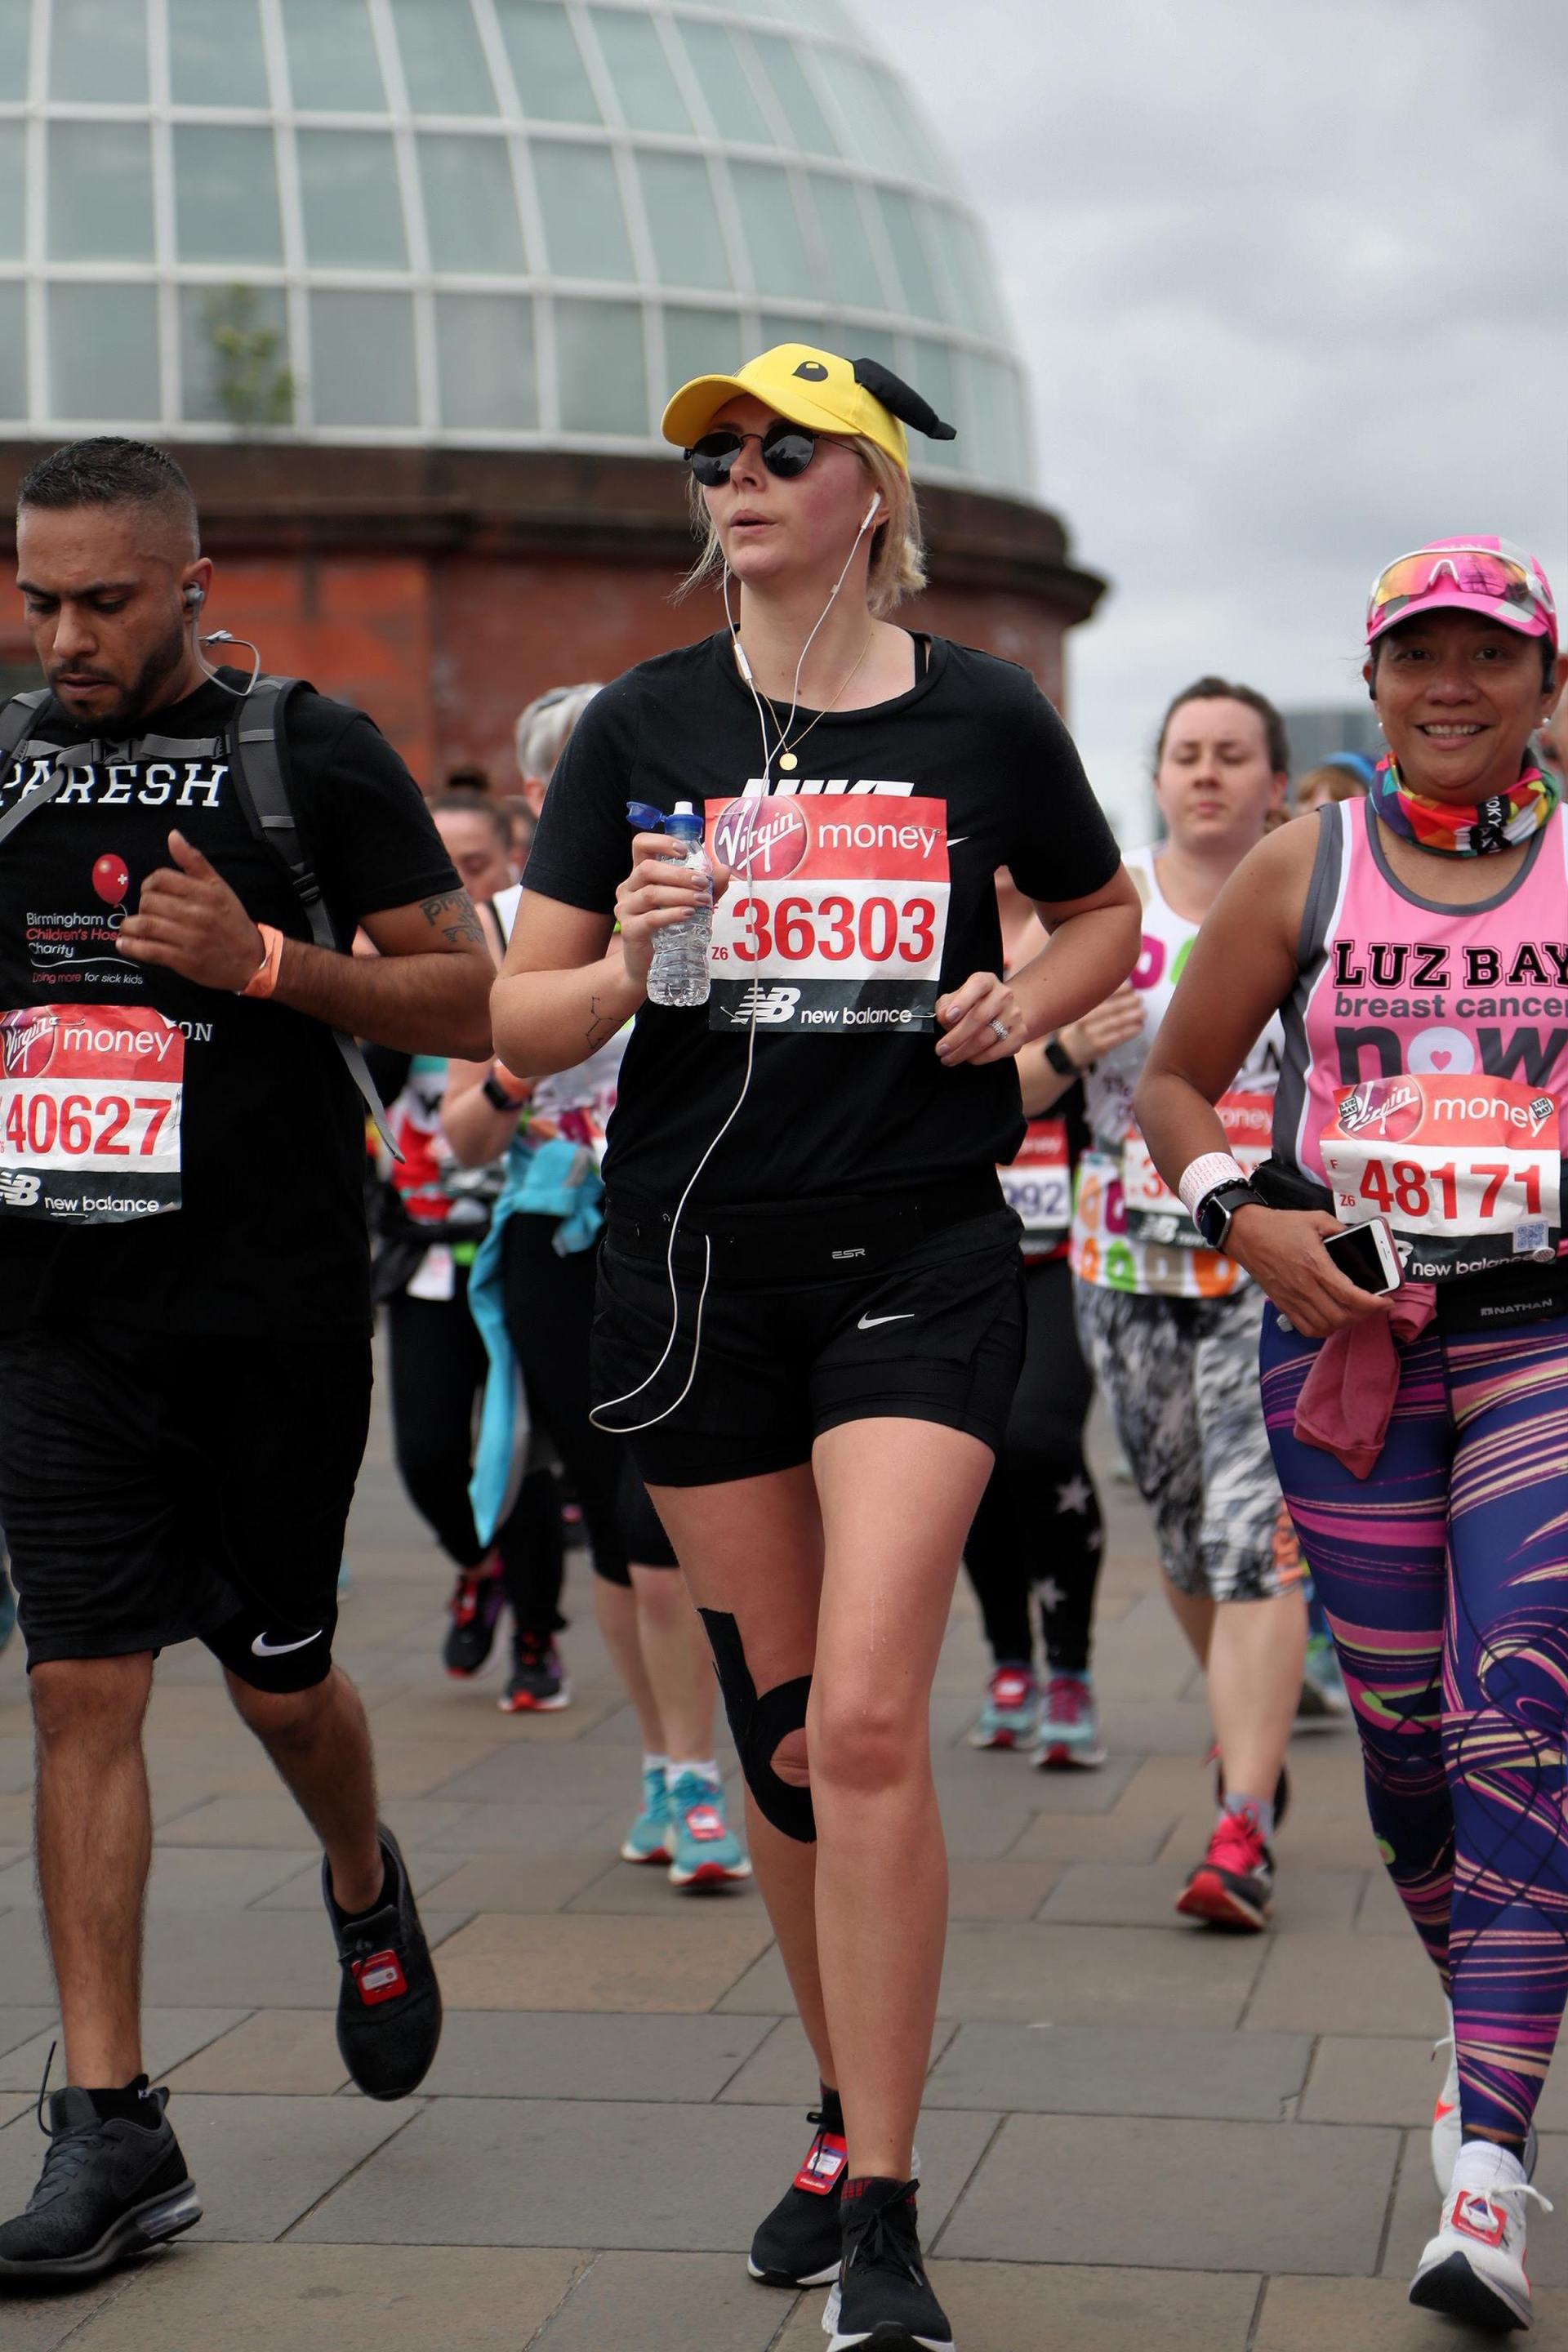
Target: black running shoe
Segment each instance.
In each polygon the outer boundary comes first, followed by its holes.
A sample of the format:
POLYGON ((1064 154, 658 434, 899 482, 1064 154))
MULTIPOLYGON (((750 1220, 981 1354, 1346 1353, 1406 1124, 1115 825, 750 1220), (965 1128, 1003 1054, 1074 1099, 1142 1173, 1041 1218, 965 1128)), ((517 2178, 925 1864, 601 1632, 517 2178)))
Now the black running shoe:
POLYGON ((150 2120, 100 2119, 89 2091, 69 2085, 48 2099, 50 2144, 39 2181, 24 2213, 0 2226, 0 2286, 24 2281, 84 2282, 188 2229, 202 2218, 203 2207, 166 2116, 167 2090, 147 2091, 140 2079, 150 2120))
POLYGON ((807 2116, 817 2130, 804 2162, 783 2198, 758 2226, 747 2262, 751 2276, 771 2285, 789 2289, 826 2284, 837 2277, 842 2252, 839 2212, 847 2155, 840 2116, 818 2109, 807 2116))
POLYGON ((505 1600, 498 1558, 493 1553, 477 1567, 459 1571, 448 1605, 450 1622, 443 1647, 443 1662, 448 1675, 466 1679, 479 1675, 489 1660, 505 1600))
POLYGON ((321 1888, 336 1937, 342 1975, 337 2018, 337 2041, 343 2062, 358 2089, 374 2099, 393 2100, 410 2095, 426 2076, 440 2040, 443 2012, 439 1988, 400 1850, 391 1832, 383 1824, 379 1832, 392 1885, 391 1900, 365 1916, 347 1919, 333 1901, 329 1864, 323 1858, 321 1888))
POLYGON ((951 2325, 932 2292, 924 2271, 918 2233, 915 2183, 872 2178, 848 2185, 841 2204, 842 2261, 839 2280, 829 2297, 822 2326, 830 2337, 829 2352, 852 2352, 862 2345, 874 2352, 954 2352, 951 2325))
POLYGON ((513 1644, 512 1670, 505 1693, 498 1703, 500 1712, 561 1711, 571 1704, 572 1690, 558 1647, 550 1636, 519 1632, 513 1644))

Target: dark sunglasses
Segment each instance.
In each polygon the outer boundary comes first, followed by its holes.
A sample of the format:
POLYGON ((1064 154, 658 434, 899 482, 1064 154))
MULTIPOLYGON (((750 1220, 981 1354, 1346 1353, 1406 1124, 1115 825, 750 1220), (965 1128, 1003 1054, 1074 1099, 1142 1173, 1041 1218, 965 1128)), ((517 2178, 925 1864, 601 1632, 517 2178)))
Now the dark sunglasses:
POLYGON ((728 481, 732 467, 748 441, 758 441, 763 465, 770 473, 784 479, 801 476, 812 463, 818 446, 817 435, 778 418, 763 434, 742 433, 733 428, 720 428, 702 436, 683 454, 696 480, 706 488, 720 487, 728 481))

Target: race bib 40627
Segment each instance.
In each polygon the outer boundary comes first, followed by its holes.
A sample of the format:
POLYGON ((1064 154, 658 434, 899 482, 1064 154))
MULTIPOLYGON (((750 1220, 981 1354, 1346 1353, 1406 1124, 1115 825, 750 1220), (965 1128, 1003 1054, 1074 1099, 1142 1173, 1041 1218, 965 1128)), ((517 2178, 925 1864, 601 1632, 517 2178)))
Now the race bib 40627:
POLYGON ((731 886, 714 910, 710 953, 710 1026, 732 1033, 749 1027, 824 1034, 932 1031, 950 897, 944 802, 847 797, 752 797, 707 803, 707 846, 711 860, 732 869, 731 886))
POLYGON ((25 1214, 57 1222, 129 1223, 179 1208, 181 1200, 181 1118, 184 1040, 181 1030, 153 1011, 77 1003, 18 1009, 0 1014, 0 1222, 25 1214))

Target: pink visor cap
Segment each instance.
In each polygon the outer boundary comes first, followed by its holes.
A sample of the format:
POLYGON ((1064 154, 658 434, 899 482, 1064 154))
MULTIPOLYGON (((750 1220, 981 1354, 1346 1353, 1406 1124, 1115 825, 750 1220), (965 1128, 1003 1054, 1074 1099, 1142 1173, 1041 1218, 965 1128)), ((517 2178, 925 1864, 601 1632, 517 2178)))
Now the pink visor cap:
POLYGON ((1389 564, 1378 576, 1368 597, 1365 640, 1370 644, 1390 628, 1426 611, 1443 608, 1466 610, 1488 617, 1521 634, 1558 642, 1557 617, 1551 588, 1538 562, 1526 551, 1497 537, 1471 537, 1435 541, 1389 564))

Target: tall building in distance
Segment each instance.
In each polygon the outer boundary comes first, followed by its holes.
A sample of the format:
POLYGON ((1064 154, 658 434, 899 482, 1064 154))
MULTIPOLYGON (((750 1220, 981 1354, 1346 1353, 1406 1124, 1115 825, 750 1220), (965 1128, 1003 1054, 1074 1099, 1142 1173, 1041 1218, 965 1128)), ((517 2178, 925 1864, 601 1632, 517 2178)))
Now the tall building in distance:
POLYGON ((1373 706, 1368 700, 1359 705, 1299 707, 1282 710, 1291 751, 1293 774, 1299 778, 1336 752, 1352 751, 1376 761, 1383 756, 1386 747, 1373 706))
MULTIPOLYGON (((894 366, 960 428, 955 444, 914 441, 934 561, 924 623, 1025 662, 1059 699, 1063 632, 1089 613, 1104 583, 1072 561, 1063 526, 1037 499, 1024 378, 982 229, 924 113, 837 0, 0 0, 0 435, 12 481, 44 445, 102 430, 160 438, 191 471, 220 572, 209 618, 258 640, 265 662, 366 703, 427 783, 475 764, 507 781, 513 714, 544 686, 615 671, 712 625, 713 604, 668 602, 691 551, 680 467, 656 432, 662 402, 678 381, 785 339, 819 342, 894 366)), ((28 656, 18 618, 5 614, 0 660, 11 683, 28 656)))

